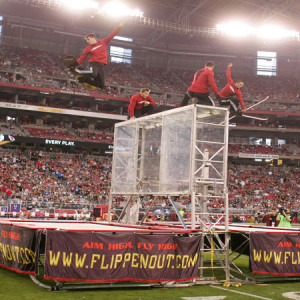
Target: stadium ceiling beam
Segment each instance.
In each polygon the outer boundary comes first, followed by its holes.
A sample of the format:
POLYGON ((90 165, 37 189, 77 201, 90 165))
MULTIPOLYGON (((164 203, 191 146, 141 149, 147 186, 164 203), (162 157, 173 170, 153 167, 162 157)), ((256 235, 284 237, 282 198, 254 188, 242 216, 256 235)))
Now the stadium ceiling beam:
POLYGON ((264 1, 263 4, 258 4, 257 1, 245 0, 240 0, 241 2, 250 6, 257 7, 257 11, 256 9, 252 14, 253 17, 257 20, 258 13, 262 17, 264 21, 268 21, 275 17, 277 15, 279 15, 285 17, 294 21, 299 22, 299 17, 297 16, 292 16, 289 14, 284 13, 296 5, 295 1, 289 0, 283 0, 279 3, 274 4, 273 1, 264 1))
POLYGON ((294 2, 287 0, 282 0, 281 3, 275 6, 272 2, 268 2, 267 4, 269 8, 269 14, 270 15, 266 16, 266 21, 270 20, 271 19, 277 15, 279 15, 293 19, 295 19, 289 15, 285 14, 284 12, 288 11, 290 9, 294 6, 295 2, 294 2))
MULTIPOLYGON (((189 16, 196 12, 199 8, 203 6, 208 0, 189 0, 187 1, 180 1, 179 7, 166 19, 167 22, 171 22, 179 24, 184 28, 188 29, 189 27, 189 16)), ((152 45, 156 42, 160 40, 166 33, 166 31, 155 31, 149 39, 150 40, 149 44, 152 45)))

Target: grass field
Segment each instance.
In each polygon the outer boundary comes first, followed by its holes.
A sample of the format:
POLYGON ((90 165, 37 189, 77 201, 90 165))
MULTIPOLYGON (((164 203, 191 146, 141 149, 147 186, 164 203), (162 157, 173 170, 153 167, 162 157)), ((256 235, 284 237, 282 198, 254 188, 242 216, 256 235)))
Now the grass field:
MULTIPOLYGON (((190 287, 174 288, 130 288, 106 289, 59 291, 54 292, 40 287, 33 282, 28 275, 24 275, 0 268, 0 299, 11 300, 42 300, 53 299, 57 300, 82 299, 88 299, 107 300, 112 299, 116 300, 125 299, 147 300, 158 299, 166 300, 171 299, 176 299, 200 300, 214 296, 218 299, 241 299, 245 300, 249 299, 300 299, 300 280, 291 282, 286 281, 264 284, 244 284, 240 287, 231 287, 225 288, 221 285, 199 285, 190 287), (289 292, 289 298, 286 298, 283 294, 289 292)), ((242 256, 235 262, 244 272, 248 272, 248 257, 242 256)), ((219 279, 223 277, 221 273, 214 271, 214 275, 219 279)), ((212 300, 213 298, 206 299, 212 300)))

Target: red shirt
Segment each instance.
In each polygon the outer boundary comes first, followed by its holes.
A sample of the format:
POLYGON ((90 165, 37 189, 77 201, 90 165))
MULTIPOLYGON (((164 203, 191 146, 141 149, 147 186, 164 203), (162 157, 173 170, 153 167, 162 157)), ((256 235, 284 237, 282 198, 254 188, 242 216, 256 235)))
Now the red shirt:
POLYGON ((121 29, 121 27, 119 27, 113 31, 110 35, 92 45, 87 46, 84 51, 82 55, 77 59, 78 64, 82 64, 85 59, 86 59, 89 54, 90 56, 89 62, 97 62, 107 64, 107 45, 113 38, 113 37, 117 35, 121 29))
POLYGON ((214 93, 217 95, 219 94, 215 81, 214 76, 214 72, 207 68, 205 68, 198 70, 194 75, 194 79, 191 86, 189 87, 188 91, 199 93, 208 93, 209 91, 209 87, 211 87, 214 93))
POLYGON ((222 90, 220 93, 220 97, 222 98, 226 98, 230 96, 236 95, 240 102, 242 110, 243 109, 245 109, 245 107, 244 103, 240 89, 236 88, 235 85, 234 81, 232 80, 231 73, 231 67, 228 67, 227 70, 226 75, 228 83, 227 84, 222 90))
POLYGON ((130 117, 134 117, 134 111, 135 109, 139 110, 143 108, 145 104, 145 100, 146 101, 150 102, 151 105, 156 105, 156 102, 149 96, 148 96, 145 98, 143 98, 140 94, 136 94, 131 97, 130 103, 128 107, 128 110, 130 114, 130 117))

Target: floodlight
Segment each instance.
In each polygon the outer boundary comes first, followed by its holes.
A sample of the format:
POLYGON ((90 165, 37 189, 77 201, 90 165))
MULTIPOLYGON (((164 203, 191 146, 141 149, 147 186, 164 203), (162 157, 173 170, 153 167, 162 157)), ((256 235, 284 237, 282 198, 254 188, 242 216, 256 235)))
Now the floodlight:
POLYGON ((280 39, 283 37, 284 33, 282 29, 276 26, 269 25, 265 25, 258 28, 257 32, 257 36, 260 38, 269 39, 280 39))
POLYGON ((268 39, 278 40, 284 38, 291 37, 295 37, 299 36, 299 32, 294 31, 290 31, 275 25, 265 25, 258 28, 257 35, 257 36, 261 38, 268 39))
POLYGON ((217 30, 222 32, 227 35, 234 37, 244 37, 253 34, 254 30, 255 29, 246 24, 242 22, 238 21, 233 21, 223 24, 219 24, 216 26, 217 30))
POLYGON ((217 31, 221 32, 229 36, 236 37, 245 37, 250 35, 255 36, 259 38, 278 40, 284 38, 295 38, 300 39, 300 33, 295 31, 290 31, 278 26, 274 25, 264 25, 260 27, 252 27, 244 23, 237 21, 232 21, 227 23, 222 24, 218 24, 216 27, 217 31))

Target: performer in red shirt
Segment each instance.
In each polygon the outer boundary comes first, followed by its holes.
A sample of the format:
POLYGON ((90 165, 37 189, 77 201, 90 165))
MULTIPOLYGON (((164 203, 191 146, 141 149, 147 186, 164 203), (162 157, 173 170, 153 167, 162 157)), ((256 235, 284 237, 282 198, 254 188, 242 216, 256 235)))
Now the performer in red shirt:
POLYGON ((240 89, 244 86, 244 82, 242 80, 238 80, 234 82, 231 76, 231 68, 233 64, 231 63, 230 63, 227 68, 226 74, 227 80, 227 84, 222 90, 220 93, 220 97, 218 97, 219 103, 222 106, 227 106, 232 114, 238 114, 245 111, 245 107, 244 103, 240 89))
POLYGON ((81 83, 85 82, 92 85, 100 88, 104 88, 105 84, 105 80, 104 67, 107 63, 107 44, 119 33, 121 29, 124 25, 124 22, 121 22, 119 26, 108 36, 101 40, 97 41, 95 34, 91 33, 85 36, 85 40, 90 45, 86 47, 83 53, 77 60, 78 64, 82 64, 89 54, 90 58, 89 59, 89 70, 82 70, 82 68, 77 68, 76 72, 85 76, 78 79, 81 83))
POLYGON ((216 95, 219 95, 218 89, 215 82, 213 69, 215 65, 213 61, 207 61, 204 68, 197 71, 194 75, 194 79, 191 86, 188 89, 181 103, 181 106, 184 106, 188 104, 189 99, 194 98, 198 98, 198 104, 206 105, 211 106, 215 106, 213 99, 209 95, 209 87, 211 87, 213 91, 216 95))
POLYGON ((150 90, 151 89, 145 88, 140 89, 140 93, 132 96, 128 108, 128 114, 129 114, 128 118, 132 119, 140 117, 144 115, 148 115, 154 112, 154 105, 156 105, 156 102, 149 96, 150 90))

